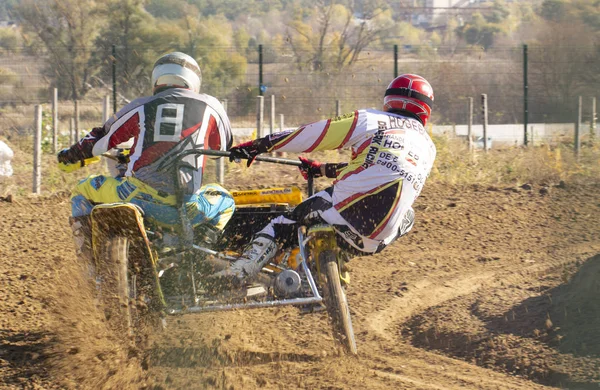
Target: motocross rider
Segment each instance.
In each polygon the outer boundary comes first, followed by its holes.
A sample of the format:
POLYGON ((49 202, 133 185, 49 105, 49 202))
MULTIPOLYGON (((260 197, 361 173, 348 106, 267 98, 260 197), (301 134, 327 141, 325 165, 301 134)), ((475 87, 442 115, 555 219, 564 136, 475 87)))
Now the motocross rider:
POLYGON ((93 175, 82 181, 75 187, 71 199, 72 211, 71 224, 80 256, 91 257, 91 230, 89 216, 95 204, 121 202, 133 203, 141 208, 146 217, 162 225, 175 225, 179 219, 175 193, 178 186, 183 189, 189 219, 194 227, 205 222, 221 230, 233 215, 234 199, 224 188, 214 184, 202 186, 204 156, 191 155, 184 158, 186 166, 177 171, 174 162, 181 153, 193 149, 207 148, 217 150, 228 150, 232 143, 231 125, 222 104, 214 97, 199 93, 202 79, 200 67, 192 57, 179 51, 160 56, 154 65, 151 77, 153 96, 138 98, 124 107, 101 127, 97 127, 71 147, 60 151, 57 156, 59 164, 83 164, 84 160, 104 153, 133 138, 127 165, 122 167, 123 174, 116 177, 101 175, 93 175))
POLYGON ((358 110, 343 116, 307 124, 295 130, 282 132, 237 145, 231 149, 231 160, 248 159, 248 167, 258 154, 273 151, 303 153, 348 148, 353 152, 349 163, 323 163, 300 157, 303 164, 300 169, 306 179, 309 172, 316 177, 324 176, 336 179, 332 186, 307 199, 294 210, 293 220, 279 215, 257 234, 239 258, 227 269, 211 276, 216 285, 238 285, 256 275, 267 262, 275 256, 279 246, 292 241, 298 222, 307 224, 307 220, 331 224, 338 234, 338 244, 344 249, 357 256, 378 253, 397 238, 407 233, 414 224, 414 212, 411 206, 420 193, 431 170, 436 154, 436 148, 425 128, 431 112, 434 98, 432 87, 422 76, 406 73, 394 79, 388 86, 384 96, 383 111, 368 109, 358 110))

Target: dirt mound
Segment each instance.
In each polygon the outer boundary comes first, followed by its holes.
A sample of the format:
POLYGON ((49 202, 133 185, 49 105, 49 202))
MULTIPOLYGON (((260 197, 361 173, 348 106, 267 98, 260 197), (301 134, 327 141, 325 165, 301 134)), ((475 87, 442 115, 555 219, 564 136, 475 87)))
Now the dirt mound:
POLYGON ((568 274, 577 270, 578 264, 574 263, 546 270, 537 278, 524 278, 518 274, 506 274, 499 285, 481 288, 475 293, 459 297, 420 313, 401 326, 401 331, 415 346, 442 351, 451 356, 458 357, 485 367, 527 377, 544 384, 574 388, 595 388, 600 377, 598 369, 600 362, 597 353, 600 344, 597 330, 600 325, 598 313, 597 292, 599 255, 585 262, 568 284, 563 284, 568 274))
POLYGON ((559 338, 558 346, 561 352, 582 356, 592 355, 600 358, 600 310, 600 255, 591 258, 585 262, 567 284, 559 287, 551 293, 553 304, 548 318, 558 330, 559 338))

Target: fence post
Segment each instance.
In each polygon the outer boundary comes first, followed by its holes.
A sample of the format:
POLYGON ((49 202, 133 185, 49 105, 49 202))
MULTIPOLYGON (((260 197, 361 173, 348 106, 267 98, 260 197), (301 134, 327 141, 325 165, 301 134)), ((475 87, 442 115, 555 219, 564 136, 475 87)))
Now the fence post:
POLYGON ((77 140, 76 134, 75 131, 75 121, 74 117, 71 117, 70 120, 69 133, 70 145, 73 145, 77 140))
POLYGON ((271 95, 270 100, 270 134, 272 134, 274 133, 275 125, 275 95, 271 95))
POLYGON ((336 101, 336 117, 340 117, 341 115, 341 103, 339 99, 337 100, 336 101))
POLYGON ((579 158, 580 144, 580 134, 581 130, 582 112, 582 96, 579 96, 578 101, 577 116, 577 120, 575 125, 574 148, 575 156, 579 158))
POLYGON ((74 103, 75 125, 75 142, 79 141, 80 136, 79 132, 80 126, 79 104, 79 103, 78 99, 77 101, 76 99, 74 103))
POLYGON ((488 107, 487 94, 481 94, 482 102, 483 124, 483 144, 484 152, 486 152, 487 154, 488 146, 487 138, 488 116, 488 107))
MULTIPOLYGON (((219 185, 224 185, 225 167, 225 158, 223 157, 218 157, 216 161, 216 177, 217 183, 221 184, 219 185)), ((225 100, 222 102, 225 112, 227 112, 227 101, 225 100)))
POLYGON ((56 154, 58 147, 58 93, 57 88, 53 88, 52 103, 52 130, 53 134, 52 139, 52 150, 53 154, 56 154))
POLYGON ((469 96, 468 101, 468 132, 467 130, 468 145, 469 151, 473 151, 472 127, 473 123, 473 98, 469 96))
POLYGON ((398 46, 396 43, 394 46, 394 80, 397 76, 398 78, 398 46))
POLYGON ((112 44, 112 69, 113 99, 113 114, 117 112, 117 90, 116 69, 116 45, 112 44))
POLYGON ((264 136, 263 132, 264 112, 264 97, 262 96, 258 96, 257 99, 257 129, 256 134, 257 138, 260 138, 264 136))
POLYGON ((104 97, 103 104, 103 111, 102 118, 103 124, 107 122, 110 116, 109 110, 110 104, 110 97, 111 96, 107 95, 104 97))
POLYGON ((596 97, 592 97, 592 109, 590 121, 590 143, 593 144, 595 140, 596 134, 596 119, 597 121, 596 114, 596 97))
POLYGON ((527 131, 528 125, 528 52, 526 43, 523 47, 523 74, 524 96, 524 146, 528 145, 527 131))
POLYGON ((32 192, 35 194, 40 194, 41 190, 41 161, 42 151, 41 147, 42 133, 42 105, 35 105, 34 116, 34 136, 33 159, 34 157, 33 166, 33 179, 32 192))
POLYGON ((263 88, 263 45, 259 43, 258 47, 258 51, 259 71, 259 96, 263 96, 264 91, 263 88))

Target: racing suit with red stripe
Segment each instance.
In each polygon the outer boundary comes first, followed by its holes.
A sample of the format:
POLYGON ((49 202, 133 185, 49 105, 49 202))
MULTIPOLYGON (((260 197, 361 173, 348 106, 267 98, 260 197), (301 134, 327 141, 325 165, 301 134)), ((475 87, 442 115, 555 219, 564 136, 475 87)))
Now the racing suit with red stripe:
MULTIPOLYGON (((296 130, 272 134, 258 141, 263 150, 302 153, 325 150, 331 150, 349 147, 352 152, 352 157, 348 164, 339 164, 336 179, 332 187, 318 193, 303 203, 314 203, 314 198, 320 198, 318 208, 297 206, 306 213, 316 211, 322 219, 333 226, 349 245, 360 252, 375 253, 412 228, 414 213, 411 206, 420 193, 432 167, 436 154, 436 147, 421 123, 416 119, 396 114, 369 109, 364 109, 336 118, 318 121, 301 127, 296 130)), ((277 217, 261 233, 276 237, 279 226, 296 222, 283 217, 277 217)), ((299 220, 306 216, 296 214, 295 219, 299 220)))
POLYGON ((232 196, 223 188, 217 185, 201 186, 205 156, 189 155, 181 159, 181 153, 191 149, 218 149, 225 150, 232 137, 230 123, 222 104, 214 97, 180 88, 170 88, 152 96, 139 98, 127 105, 100 127, 95 128, 77 143, 66 151, 68 158, 74 162, 102 154, 129 140, 133 140, 125 177, 93 176, 82 181, 76 186, 71 200, 73 217, 82 217, 88 215, 95 204, 102 203, 127 202, 138 205, 148 217, 164 225, 177 224, 179 218, 175 193, 182 188, 190 219, 194 226, 207 222, 222 229, 233 213, 234 203, 232 196), (185 166, 177 168, 177 160, 182 160, 185 166))

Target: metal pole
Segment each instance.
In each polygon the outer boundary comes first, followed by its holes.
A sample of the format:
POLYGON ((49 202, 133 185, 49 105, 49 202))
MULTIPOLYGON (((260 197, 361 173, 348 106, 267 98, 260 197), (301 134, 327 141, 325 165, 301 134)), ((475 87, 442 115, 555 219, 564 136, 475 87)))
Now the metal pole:
POLYGON ((112 44, 112 71, 113 93, 113 114, 117 112, 117 90, 116 69, 116 45, 112 44))
POLYGON ((523 75, 524 97, 524 145, 527 146, 528 144, 527 132, 528 124, 528 53, 527 46, 526 43, 523 47, 523 75))
POLYGON ((108 95, 106 95, 103 100, 103 112, 102 117, 103 123, 106 123, 108 120, 110 116, 109 110, 110 104, 110 96, 108 95))
POLYGON ((270 134, 272 134, 274 133, 275 123, 275 95, 271 95, 271 99, 270 104, 271 102, 270 113, 270 134))
POLYGON ((58 93, 57 88, 53 88, 52 105, 52 125, 53 133, 52 142, 53 140, 52 146, 52 150, 55 155, 58 148, 58 93))
POLYGON ((341 115, 341 104, 340 100, 336 100, 336 117, 340 117, 341 115))
POLYGON ((473 98, 469 96, 468 101, 468 133, 467 131, 468 143, 469 151, 473 151, 472 127, 473 123, 473 98))
POLYGON ((483 142, 484 152, 487 152, 488 148, 487 136, 488 118, 488 109, 487 94, 483 94, 481 95, 482 101, 483 125, 483 142))
POLYGON ((597 121, 596 114, 596 97, 592 97, 592 109, 590 123, 590 143, 594 144, 596 133, 596 119, 597 121))
POLYGON ((394 46, 394 78, 398 77, 398 46, 396 43, 394 46))
POLYGON ((80 135, 80 121, 79 106, 79 102, 77 99, 75 102, 75 124, 74 128, 75 132, 75 142, 79 141, 80 135))
POLYGON ((580 136, 582 117, 582 96, 579 96, 578 100, 577 119, 575 129, 574 146, 574 150, 576 157, 579 157, 580 145, 580 136))
POLYGON ((264 97, 262 96, 258 96, 257 99, 257 129, 256 134, 257 138, 261 138, 264 136, 263 133, 264 111, 264 97))
POLYGON ((259 63, 259 96, 263 96, 263 45, 259 43, 258 47, 259 63))
MULTIPOLYGON (((280 132, 284 131, 284 114, 280 114, 279 121, 279 130, 280 132)), ((282 157, 286 157, 287 154, 284 152, 278 152, 277 151, 276 156, 282 157)))
POLYGON ((69 131, 70 131, 69 135, 70 141, 70 145, 74 144, 77 140, 77 138, 75 132, 75 121, 74 117, 71 117, 70 120, 70 124, 69 131))
MULTIPOLYGON (((216 177, 217 181, 220 185, 224 185, 225 167, 225 158, 223 157, 219 157, 216 162, 216 177)), ((227 99, 222 102, 225 112, 227 112, 227 99)))
POLYGON ((33 155, 34 159, 33 164, 33 179, 32 192, 35 194, 40 194, 41 190, 41 161, 42 151, 41 147, 42 133, 42 105, 35 105, 34 116, 34 140, 33 155))

